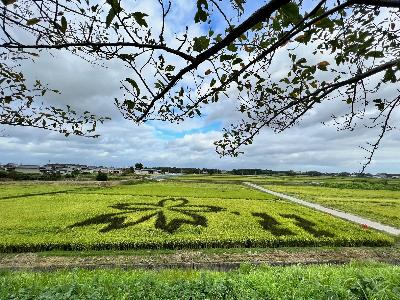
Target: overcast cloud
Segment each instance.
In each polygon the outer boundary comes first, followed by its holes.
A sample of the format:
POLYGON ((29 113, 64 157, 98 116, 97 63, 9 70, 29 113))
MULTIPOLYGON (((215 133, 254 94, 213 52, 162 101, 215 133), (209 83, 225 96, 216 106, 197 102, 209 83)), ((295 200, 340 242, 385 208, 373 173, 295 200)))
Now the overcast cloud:
MULTIPOLYGON (((180 124, 170 124, 154 122, 139 126, 124 120, 114 105, 114 98, 120 96, 120 81, 129 75, 128 71, 123 65, 111 62, 105 68, 87 63, 67 52, 59 51, 54 57, 44 56, 35 63, 30 63, 24 66, 26 74, 30 74, 34 78, 40 78, 54 88, 63 91, 61 95, 44 100, 60 107, 67 103, 79 110, 88 110, 96 114, 109 116, 113 119, 98 127, 98 132, 101 136, 96 139, 71 136, 67 138, 60 134, 30 128, 0 127, 0 164, 10 162, 43 164, 48 162, 75 163, 115 166, 130 166, 137 162, 141 162, 148 166, 202 167, 226 169, 239 168, 256 168, 282 170, 360 171, 366 152, 358 146, 365 146, 367 141, 373 142, 377 134, 373 130, 362 128, 351 132, 337 131, 335 127, 321 124, 330 120, 332 113, 340 113, 345 107, 340 103, 334 103, 317 108, 304 118, 301 124, 282 133, 276 134, 266 128, 256 139, 253 144, 242 149, 246 153, 236 158, 220 158, 212 142, 221 138, 221 128, 240 117, 233 104, 229 100, 219 103, 208 109, 203 119, 192 119, 180 124)), ((400 173, 398 149, 400 149, 400 136, 397 130, 388 133, 367 171, 400 173)), ((193 13, 193 8, 184 1, 176 1, 182 9, 173 12, 175 20, 182 20, 193 13)), ((391 91, 385 91, 383 97, 391 91)), ((283 59, 278 64, 286 63, 283 59)), ((397 114, 394 119, 400 119, 397 114)))

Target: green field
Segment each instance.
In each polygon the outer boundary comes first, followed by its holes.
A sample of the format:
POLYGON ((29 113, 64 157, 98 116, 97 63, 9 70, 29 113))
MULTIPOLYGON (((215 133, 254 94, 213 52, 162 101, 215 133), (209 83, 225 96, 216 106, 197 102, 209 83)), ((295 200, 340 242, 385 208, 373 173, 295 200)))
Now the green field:
POLYGON ((239 270, 230 272, 195 271, 173 270, 155 271, 133 270, 129 271, 115 270, 96 270, 92 271, 82 270, 34 273, 30 272, 6 272, 0 273, 0 299, 148 299, 252 299, 297 299, 380 299, 384 300, 395 299, 400 299, 400 267, 381 264, 351 264, 342 266, 328 266, 258 267, 243 266, 239 270))
POLYGON ((335 188, 315 186, 307 186, 275 185, 268 184, 263 186, 269 189, 290 195, 296 196, 307 201, 316 202, 328 207, 335 208, 344 211, 349 212, 400 228, 400 192, 398 191, 380 189, 376 190, 345 188, 335 188))
POLYGON ((273 176, 261 175, 257 176, 251 175, 246 176, 224 175, 187 175, 180 177, 176 177, 175 180, 182 181, 207 182, 220 182, 237 183, 239 184, 246 181, 258 184, 266 184, 292 186, 314 186, 335 188, 344 189, 380 190, 400 191, 400 179, 361 178, 357 177, 324 176, 307 176, 303 175, 289 176, 279 176, 275 175, 273 176))
POLYGON ((308 176, 247 176, 215 175, 211 176, 203 175, 192 175, 178 178, 175 180, 199 182, 225 182, 240 183, 245 181, 254 183, 272 190, 286 194, 296 196, 307 201, 316 202, 325 206, 356 214, 389 225, 400 228, 400 180, 396 179, 363 178, 351 177, 343 177, 321 176, 314 177, 308 176))
POLYGON ((172 181, 174 182, 148 183, 108 187, 60 185, 26 185, 14 184, 1 186, 0 199, 0 252, 39 251, 57 249, 66 250, 99 249, 136 249, 143 248, 160 249, 220 247, 317 246, 321 245, 344 246, 356 246, 365 245, 376 246, 393 244, 393 238, 373 230, 364 229, 357 225, 273 197, 237 184, 198 183, 172 181))

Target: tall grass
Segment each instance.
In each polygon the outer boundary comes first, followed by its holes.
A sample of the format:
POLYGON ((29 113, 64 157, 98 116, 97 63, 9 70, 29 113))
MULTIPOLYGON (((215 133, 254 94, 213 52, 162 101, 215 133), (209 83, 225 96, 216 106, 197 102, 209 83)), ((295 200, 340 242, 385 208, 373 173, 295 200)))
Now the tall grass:
POLYGON ((63 271, 44 273, 20 272, 3 272, 0 276, 0 299, 152 299, 297 299, 400 299, 400 267, 381 264, 352 264, 343 266, 330 266, 256 267, 245 266, 236 271, 230 272, 167 270, 158 272, 154 271, 135 270, 131 271, 113 270, 85 270, 63 271))

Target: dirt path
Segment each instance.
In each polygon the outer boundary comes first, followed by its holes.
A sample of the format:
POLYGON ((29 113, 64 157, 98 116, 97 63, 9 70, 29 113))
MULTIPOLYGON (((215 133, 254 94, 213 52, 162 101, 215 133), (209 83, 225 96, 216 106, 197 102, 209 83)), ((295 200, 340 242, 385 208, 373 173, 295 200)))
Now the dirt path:
POLYGON ((347 263, 351 261, 368 261, 372 260, 394 264, 400 264, 400 249, 395 247, 373 248, 365 248, 348 247, 344 248, 323 249, 311 248, 290 250, 286 249, 268 249, 250 250, 246 252, 234 253, 230 252, 210 253, 199 251, 180 250, 170 254, 156 254, 152 253, 137 255, 113 255, 93 256, 84 257, 76 256, 44 256, 38 253, 11 254, 0 256, 0 269, 13 270, 36 270, 40 271, 61 269, 84 268, 90 269, 101 268, 122 268, 126 269, 139 268, 152 269, 175 268, 226 270, 234 269, 244 263, 278 265, 307 264, 320 264, 327 263, 336 264, 347 263))
POLYGON ((367 219, 351 214, 325 207, 318 204, 305 201, 298 198, 269 190, 255 184, 248 182, 244 182, 244 184, 253 188, 257 189, 261 191, 296 203, 305 206, 315 209, 319 211, 324 212, 337 217, 348 220, 352 222, 367 226, 390 234, 400 236, 400 229, 386 225, 367 219))

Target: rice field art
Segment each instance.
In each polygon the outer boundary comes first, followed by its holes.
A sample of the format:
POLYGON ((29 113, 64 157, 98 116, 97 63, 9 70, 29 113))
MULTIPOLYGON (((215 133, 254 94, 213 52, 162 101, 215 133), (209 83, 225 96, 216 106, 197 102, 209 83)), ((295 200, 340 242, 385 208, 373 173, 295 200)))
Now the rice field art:
POLYGON ((54 250, 159 249, 253 247, 318 246, 386 246, 394 243, 393 237, 368 228, 363 228, 354 224, 236 184, 167 182, 163 183, 146 183, 126 186, 104 187, 56 188, 38 187, 25 194, 26 189, 9 188, 0 199, 0 252, 21 252, 54 250))

